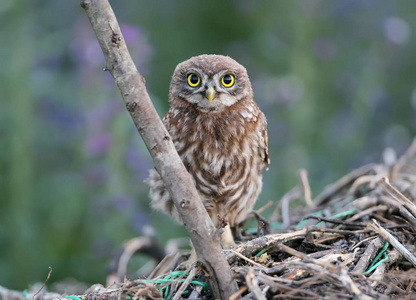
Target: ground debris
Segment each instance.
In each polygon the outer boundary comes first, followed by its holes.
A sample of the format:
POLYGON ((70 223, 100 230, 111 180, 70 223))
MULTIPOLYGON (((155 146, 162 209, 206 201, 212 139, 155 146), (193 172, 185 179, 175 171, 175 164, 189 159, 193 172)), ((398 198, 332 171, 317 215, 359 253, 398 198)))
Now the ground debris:
MULTIPOLYGON (((224 249, 224 253, 240 290, 229 299, 416 299, 416 140, 403 156, 394 163, 368 165, 353 171, 328 187, 312 201, 306 171, 300 171, 300 184, 285 195, 273 210, 269 220, 261 216, 264 210, 271 207, 271 203, 249 215, 260 224, 252 231, 237 229, 236 235, 241 241, 232 249, 224 249), (304 200, 305 206, 291 208, 290 203, 296 200, 304 200)), ((171 251, 173 243, 165 250, 157 250, 158 246, 154 239, 143 237, 126 242, 124 251, 112 263, 111 273, 108 277, 107 288, 101 285, 93 285, 82 295, 61 297, 43 291, 35 299, 165 299, 214 299, 206 280, 209 275, 203 265, 195 264, 183 270, 184 256, 171 251), (127 280, 124 273, 129 259, 133 254, 141 251, 154 256, 160 263, 149 271, 146 279, 127 280), (160 260, 163 252, 170 253, 160 260)), ((30 295, 6 289, 0 286, 0 299, 31 299, 30 295)))
MULTIPOLYGON (((240 289, 231 299, 388 299, 416 299, 416 293, 416 161, 416 140, 404 155, 394 163, 368 165, 353 171, 328 187, 312 201, 307 172, 303 170, 299 171, 300 184, 288 192, 276 206, 270 218, 266 219, 261 215, 266 209, 271 207, 271 202, 248 217, 257 220, 258 226, 250 231, 237 229, 236 236, 240 238, 240 243, 232 249, 224 249, 224 253, 240 289), (303 200, 305 204, 300 208, 291 208, 290 203, 296 200, 303 200)), ((183 274, 174 278, 175 266, 179 264, 178 256, 169 255, 158 267, 152 278, 166 278, 171 274, 172 280, 161 289, 166 299, 212 299, 211 291, 194 282, 206 282, 204 270, 194 265, 183 274), (170 286, 169 292, 165 289, 170 286)))

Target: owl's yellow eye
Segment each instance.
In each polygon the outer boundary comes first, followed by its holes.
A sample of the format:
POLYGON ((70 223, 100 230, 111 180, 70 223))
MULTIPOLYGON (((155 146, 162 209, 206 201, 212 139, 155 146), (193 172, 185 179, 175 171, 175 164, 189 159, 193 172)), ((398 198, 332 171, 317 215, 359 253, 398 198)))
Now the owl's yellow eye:
POLYGON ((200 81, 200 77, 197 75, 193 73, 192 73, 188 75, 188 85, 192 87, 195 87, 199 85, 200 81))
POLYGON ((223 86, 228 88, 233 86, 235 81, 234 75, 230 74, 226 74, 228 75, 223 76, 221 80, 222 84, 223 84, 223 86))

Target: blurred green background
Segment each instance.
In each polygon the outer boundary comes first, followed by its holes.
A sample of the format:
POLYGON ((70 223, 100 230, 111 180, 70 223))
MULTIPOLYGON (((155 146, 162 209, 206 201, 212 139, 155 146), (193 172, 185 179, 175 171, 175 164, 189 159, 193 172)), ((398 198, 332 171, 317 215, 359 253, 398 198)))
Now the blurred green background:
MULTIPOLYGON (((140 71, 146 78, 148 90, 161 117, 168 111, 167 97, 170 78, 176 64, 192 56, 205 53, 230 55, 248 69, 257 102, 268 118, 271 168, 265 175, 264 188, 256 208, 270 200, 276 201, 297 183, 297 173, 300 168, 308 169, 314 196, 324 187, 349 171, 366 163, 380 161, 384 148, 391 147, 401 154, 410 143, 416 131, 416 72, 415 55, 416 1, 341 0, 267 1, 166 1, 112 1, 113 5, 132 56, 140 71)), ((103 71, 104 59, 86 16, 78 1, 40 1, 2 0, 0 4, 0 256, 0 285, 22 290, 31 283, 45 280, 50 265, 54 270, 50 282, 70 277, 91 283, 104 282, 106 263, 122 242, 139 235, 148 224, 156 227, 158 241, 164 243, 171 237, 185 236, 185 232, 170 219, 149 209, 148 188, 143 182, 153 163, 121 102, 119 93, 110 75, 103 71)))

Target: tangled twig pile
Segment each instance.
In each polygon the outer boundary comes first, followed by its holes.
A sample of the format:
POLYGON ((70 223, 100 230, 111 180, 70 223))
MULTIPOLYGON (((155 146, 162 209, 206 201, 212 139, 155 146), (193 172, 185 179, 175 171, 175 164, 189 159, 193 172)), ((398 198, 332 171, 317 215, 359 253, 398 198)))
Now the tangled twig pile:
MULTIPOLYGON (((245 241, 233 249, 224 250, 227 259, 240 288, 233 298, 256 299, 386 299, 393 298, 410 299, 416 295, 416 208, 416 140, 404 155, 393 164, 367 165, 350 173, 328 187, 313 201, 306 201, 308 206, 288 213, 289 201, 307 197, 310 193, 306 177, 302 173, 300 186, 286 194, 275 210, 270 221, 263 219, 257 211, 252 214, 259 222, 259 231, 266 232, 277 223, 280 227, 275 233, 263 235, 243 233, 240 237, 245 241)), ((210 299, 213 295, 198 283, 205 281, 205 273, 197 265, 181 275, 174 275, 173 266, 177 265, 177 257, 169 256, 152 275, 159 274, 153 282, 155 287, 161 290, 159 298, 176 299, 186 298, 195 299, 210 299)))

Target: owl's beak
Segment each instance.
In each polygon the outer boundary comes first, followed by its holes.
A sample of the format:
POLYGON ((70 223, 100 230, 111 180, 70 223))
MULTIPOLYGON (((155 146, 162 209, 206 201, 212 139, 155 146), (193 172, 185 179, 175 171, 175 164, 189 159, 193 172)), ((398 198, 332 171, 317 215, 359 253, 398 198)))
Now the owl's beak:
POLYGON ((205 91, 205 97, 208 99, 211 104, 215 96, 216 92, 213 86, 210 85, 205 91))

